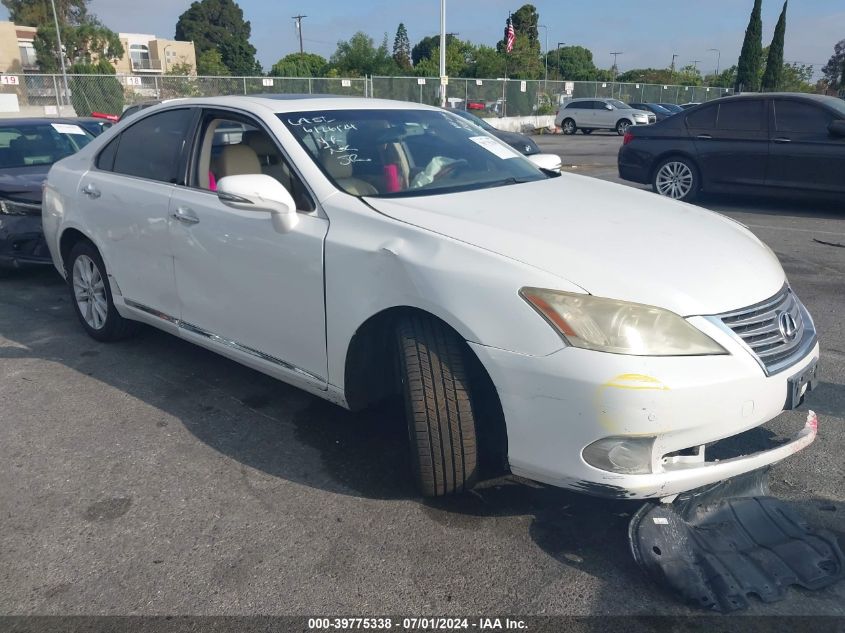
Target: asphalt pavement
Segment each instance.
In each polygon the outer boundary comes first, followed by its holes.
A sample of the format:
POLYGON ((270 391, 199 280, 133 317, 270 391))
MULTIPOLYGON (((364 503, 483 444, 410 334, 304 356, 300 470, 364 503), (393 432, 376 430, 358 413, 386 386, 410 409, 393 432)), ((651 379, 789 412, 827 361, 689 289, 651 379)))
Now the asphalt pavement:
MULTIPOLYGON (((626 525, 640 503, 598 500, 508 477, 487 483, 470 495, 443 502, 418 498, 409 479, 401 414, 389 406, 354 415, 214 354, 147 327, 133 340, 103 345, 87 337, 73 315, 68 290, 56 273, 46 269, 17 273, 0 281, 0 614, 286 614, 309 615, 696 614, 643 576, 628 552, 626 525)), ((811 406, 820 416, 820 436, 811 447, 774 468, 770 478, 775 494, 794 502, 811 521, 845 538, 845 253, 845 210, 841 205, 725 197, 699 201, 746 224, 777 252, 795 289, 814 316, 822 340, 821 384, 806 404, 771 425, 775 432, 799 425, 811 406)), ((619 136, 597 132, 589 137, 538 136, 543 151, 559 152, 568 171, 614 180, 619 136)), ((793 588, 784 602, 752 605, 750 614, 845 615, 845 581, 816 593, 793 588)))

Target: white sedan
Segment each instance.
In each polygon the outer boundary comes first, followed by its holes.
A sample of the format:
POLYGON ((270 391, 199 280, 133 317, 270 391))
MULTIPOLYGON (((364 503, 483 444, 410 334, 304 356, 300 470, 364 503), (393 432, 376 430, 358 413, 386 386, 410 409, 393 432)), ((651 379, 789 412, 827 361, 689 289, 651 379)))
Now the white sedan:
POLYGON ((790 287, 775 254, 740 224, 702 209, 586 177, 544 171, 474 125, 439 109, 399 102, 340 98, 276 99, 240 96, 172 101, 143 110, 52 167, 46 184, 43 225, 55 266, 68 281, 81 326, 96 340, 111 341, 130 335, 140 321, 207 348, 347 408, 358 409, 400 393, 404 396, 412 468, 423 495, 444 495, 470 488, 484 463, 539 481, 599 496, 661 499, 777 462, 813 442, 817 426, 809 422, 791 441, 750 454, 710 459, 704 446, 755 427, 796 406, 814 385, 819 348, 812 319, 790 287))

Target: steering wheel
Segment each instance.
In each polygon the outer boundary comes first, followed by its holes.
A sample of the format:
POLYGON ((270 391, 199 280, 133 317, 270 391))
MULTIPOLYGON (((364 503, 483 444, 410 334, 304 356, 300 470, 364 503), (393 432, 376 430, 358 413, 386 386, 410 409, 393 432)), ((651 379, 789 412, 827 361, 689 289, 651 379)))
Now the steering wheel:
POLYGON ((469 166, 469 162, 465 159, 460 159, 445 166, 433 176, 432 182, 435 182, 456 176, 469 166))

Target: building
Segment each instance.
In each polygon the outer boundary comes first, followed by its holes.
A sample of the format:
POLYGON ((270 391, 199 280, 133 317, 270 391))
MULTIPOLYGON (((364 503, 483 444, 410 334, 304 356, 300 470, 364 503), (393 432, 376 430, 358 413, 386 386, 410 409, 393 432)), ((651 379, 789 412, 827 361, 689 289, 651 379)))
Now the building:
POLYGON ((33 27, 17 25, 8 21, 0 21, 0 73, 18 73, 33 72, 38 70, 33 42, 37 29, 33 27))
MULTIPOLYGON (((171 72, 174 66, 191 69, 190 74, 196 74, 196 56, 193 42, 178 41, 158 38, 154 35, 129 33, 119 33, 119 38, 124 48, 124 56, 114 63, 117 74, 153 75, 171 72)), ((15 74, 39 72, 33 42, 37 31, 36 27, 23 26, 7 21, 0 21, 0 73, 15 74)))
POLYGON ((124 49, 124 56, 114 64, 117 74, 155 75, 171 72, 174 66, 182 68, 186 66, 191 68, 190 74, 196 74, 196 59, 194 43, 190 42, 162 39, 150 34, 124 33, 119 33, 119 37, 124 49))

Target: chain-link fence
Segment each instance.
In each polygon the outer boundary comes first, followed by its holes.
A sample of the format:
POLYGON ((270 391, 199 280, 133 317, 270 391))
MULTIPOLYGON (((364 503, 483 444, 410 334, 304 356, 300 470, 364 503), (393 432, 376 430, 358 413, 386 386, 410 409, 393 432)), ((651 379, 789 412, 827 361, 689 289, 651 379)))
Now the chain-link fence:
MULTIPOLYGON (((440 80, 436 77, 298 78, 262 77, 203 77, 159 75, 67 75, 67 85, 62 75, 0 75, 0 114, 10 116, 90 115, 91 111, 118 115, 125 107, 141 101, 185 97, 248 94, 334 94, 392 99, 435 105, 440 103, 440 80)), ((729 94, 729 90, 722 88, 606 82, 572 82, 560 81, 450 78, 446 87, 446 97, 451 107, 471 110, 485 116, 522 116, 554 113, 561 104, 573 98, 614 98, 628 102, 683 103, 705 101, 729 94)))

